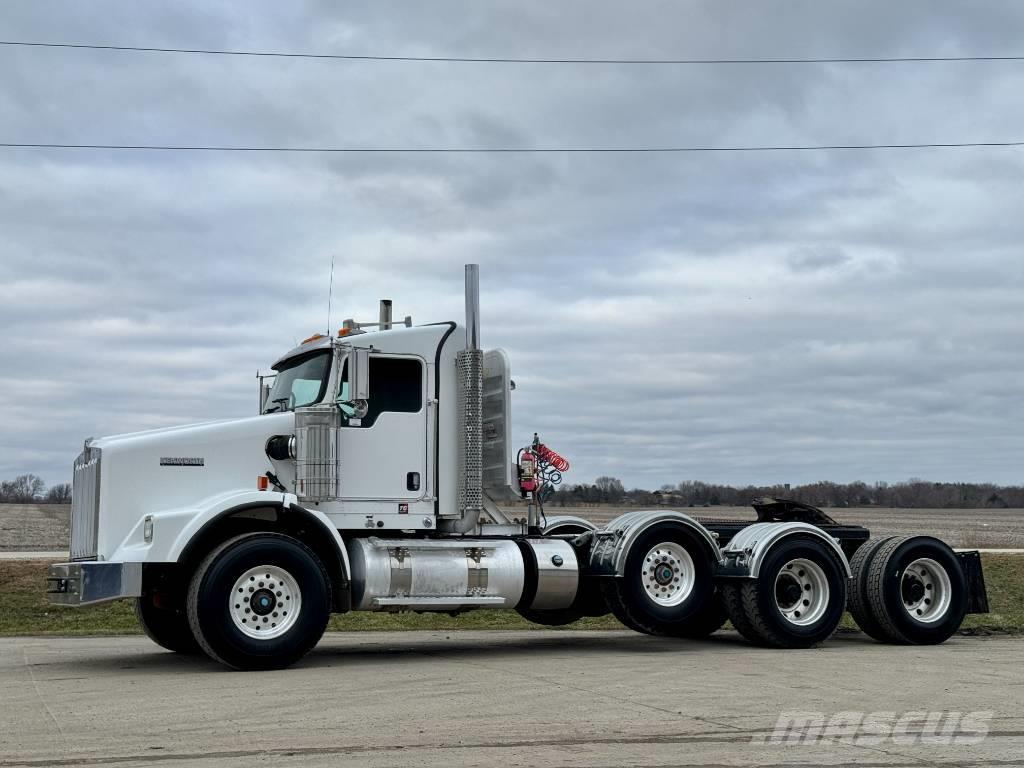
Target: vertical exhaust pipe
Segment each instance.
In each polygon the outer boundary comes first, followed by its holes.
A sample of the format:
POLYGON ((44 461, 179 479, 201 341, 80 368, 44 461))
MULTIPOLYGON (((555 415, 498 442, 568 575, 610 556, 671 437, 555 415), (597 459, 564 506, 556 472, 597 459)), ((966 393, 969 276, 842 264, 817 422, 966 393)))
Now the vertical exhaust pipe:
POLYGON ((465 305, 466 327, 466 350, 480 350, 480 310, 479 287, 479 264, 466 264, 465 269, 465 305))
POLYGON ((456 356, 458 396, 459 476, 457 494, 457 517, 439 520, 439 529, 448 533, 463 534, 477 532, 479 520, 483 507, 482 460, 482 411, 483 353, 480 347, 479 265, 467 264, 465 270, 466 346, 456 356))
POLYGON ((380 301, 379 316, 379 322, 378 329, 383 331, 392 329, 392 300, 388 299, 383 299, 380 301))

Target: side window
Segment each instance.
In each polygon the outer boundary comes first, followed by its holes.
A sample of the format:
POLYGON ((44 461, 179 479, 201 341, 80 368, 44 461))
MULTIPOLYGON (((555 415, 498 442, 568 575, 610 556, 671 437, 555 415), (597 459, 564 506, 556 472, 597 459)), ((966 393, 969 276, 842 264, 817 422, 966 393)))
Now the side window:
MULTIPOLYGON (((358 426, 372 427, 381 412, 401 412, 414 413, 421 410, 423 397, 423 365, 418 359, 388 357, 371 355, 369 367, 370 393, 367 413, 358 426)), ((346 361, 342 373, 339 400, 348 400, 348 365, 346 361)), ((351 407, 341 406, 348 417, 352 416, 351 407)))

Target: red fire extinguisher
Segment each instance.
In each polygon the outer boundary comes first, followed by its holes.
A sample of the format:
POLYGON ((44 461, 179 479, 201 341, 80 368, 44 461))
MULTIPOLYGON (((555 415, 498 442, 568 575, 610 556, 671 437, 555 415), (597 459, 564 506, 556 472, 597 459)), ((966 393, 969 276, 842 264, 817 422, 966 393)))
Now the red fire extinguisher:
POLYGON ((531 450, 524 450, 520 456, 519 467, 519 476, 520 488, 523 499, 536 490, 536 458, 531 450))

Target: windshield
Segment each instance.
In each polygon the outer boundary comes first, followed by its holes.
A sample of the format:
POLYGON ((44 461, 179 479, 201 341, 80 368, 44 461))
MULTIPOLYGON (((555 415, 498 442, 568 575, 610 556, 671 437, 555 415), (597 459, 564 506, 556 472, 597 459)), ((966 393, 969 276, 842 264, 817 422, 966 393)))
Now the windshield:
POLYGON ((326 386, 330 365, 330 354, 327 350, 283 364, 278 371, 268 398, 264 407, 264 413, 287 410, 314 404, 321 399, 323 390, 326 386))

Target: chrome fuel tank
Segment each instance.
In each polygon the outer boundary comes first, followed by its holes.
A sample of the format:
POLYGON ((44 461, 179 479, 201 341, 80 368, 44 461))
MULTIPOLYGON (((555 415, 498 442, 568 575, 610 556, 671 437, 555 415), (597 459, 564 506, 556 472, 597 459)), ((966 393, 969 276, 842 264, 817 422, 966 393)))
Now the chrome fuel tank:
POLYGON ((524 560, 518 545, 512 540, 478 539, 386 539, 370 537, 350 539, 347 543, 352 573, 353 609, 372 611, 458 611, 477 607, 514 608, 521 599, 524 586, 524 560))

